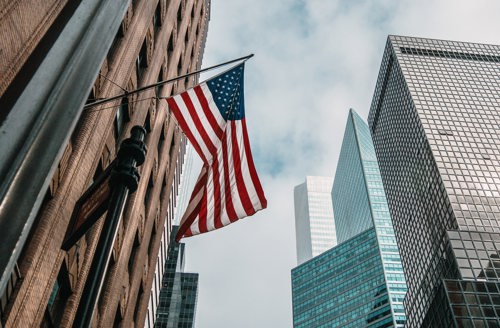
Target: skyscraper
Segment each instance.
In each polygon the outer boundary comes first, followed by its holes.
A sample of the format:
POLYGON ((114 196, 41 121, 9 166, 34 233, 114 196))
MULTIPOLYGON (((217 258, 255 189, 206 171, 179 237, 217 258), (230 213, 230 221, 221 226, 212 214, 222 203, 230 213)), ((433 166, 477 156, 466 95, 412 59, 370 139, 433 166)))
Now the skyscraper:
POLYGON ((499 118, 500 98, 500 46, 398 36, 389 36, 383 57, 369 116, 369 123, 393 221, 408 285, 408 292, 405 301, 409 327, 496 327, 500 325, 500 136, 499 118))
MULTIPOLYGON (((163 277, 158 306, 156 310, 156 319, 154 323, 154 327, 161 328, 190 328, 194 327, 197 300, 198 280, 198 273, 184 273, 185 253, 185 244, 175 242, 175 236, 177 232, 178 226, 173 226, 171 238, 168 248, 168 254, 163 277)), ((153 327, 152 321, 146 321, 146 327, 153 327)))
POLYGON ((336 245, 335 227, 330 193, 332 188, 333 178, 327 177, 307 176, 304 183, 295 187, 294 194, 295 219, 296 235, 297 259, 298 265, 336 245))
POLYGON ((129 196, 115 238, 102 290, 94 312, 93 325, 103 327, 140 327, 145 321, 152 282, 159 253, 165 256, 165 245, 160 249, 162 236, 169 238, 186 143, 163 98, 182 91, 196 83, 197 77, 184 78, 172 83, 133 93, 137 89, 200 69, 208 27, 210 4, 209 0, 133 0, 41 1, 37 3, 22 1, 0 3, 2 58, 0 65, 0 128, 2 132, 0 164, 0 264, 1 282, 0 327, 72 327, 101 231, 104 216, 68 251, 62 251, 61 247, 75 204, 88 187, 115 158, 120 142, 128 136, 132 126, 141 125, 146 129, 147 155, 140 169, 140 181, 137 191, 129 196), (84 104, 116 96, 116 100, 84 109, 84 104))
POLYGON ((293 269, 292 274, 292 287, 294 327, 404 327, 405 316, 402 304, 406 289, 402 267, 378 167, 367 124, 352 110, 350 110, 332 191, 333 205, 339 245, 293 269))
POLYGON ((156 319, 158 306, 160 299, 160 294, 162 287, 164 274, 168 267, 168 251, 172 236, 175 236, 174 226, 171 224, 178 224, 180 218, 187 205, 188 194, 191 189, 190 180, 193 156, 192 146, 187 143, 184 158, 184 164, 181 166, 182 170, 182 174, 180 177, 178 195, 172 194, 169 200, 169 208, 171 208, 174 214, 169 220, 165 220, 165 223, 158 253, 156 265, 152 284, 150 294, 145 322, 145 327, 153 327, 156 319))

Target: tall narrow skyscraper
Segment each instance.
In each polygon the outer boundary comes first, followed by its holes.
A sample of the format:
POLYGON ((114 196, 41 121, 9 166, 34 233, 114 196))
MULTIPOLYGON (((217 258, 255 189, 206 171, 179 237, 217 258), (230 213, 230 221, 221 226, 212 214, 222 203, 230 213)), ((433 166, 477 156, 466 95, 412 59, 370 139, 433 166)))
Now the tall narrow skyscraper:
POLYGON ((405 302, 409 327, 500 327, 500 133, 500 46, 396 36, 390 36, 387 42, 369 116, 369 123, 401 254, 409 289, 405 302))
POLYGON ((307 176, 304 183, 295 187, 294 194, 295 216, 296 235, 297 261, 299 265, 336 245, 335 228, 330 194, 333 182, 333 179, 329 177, 307 176))
MULTIPOLYGON (((154 327, 159 328, 190 328, 194 327, 197 300, 198 282, 198 273, 184 273, 185 255, 185 244, 175 242, 175 236, 178 230, 178 226, 173 226, 168 251, 167 259, 163 276, 158 306, 155 312, 156 316, 154 323, 154 327)), ((153 327, 153 323, 147 321, 144 327, 153 327)))
POLYGON ((333 205, 339 245, 292 270, 292 286, 294 327, 404 327, 405 316, 402 304, 406 289, 402 267, 374 150, 367 124, 352 110, 350 110, 332 191, 333 205))

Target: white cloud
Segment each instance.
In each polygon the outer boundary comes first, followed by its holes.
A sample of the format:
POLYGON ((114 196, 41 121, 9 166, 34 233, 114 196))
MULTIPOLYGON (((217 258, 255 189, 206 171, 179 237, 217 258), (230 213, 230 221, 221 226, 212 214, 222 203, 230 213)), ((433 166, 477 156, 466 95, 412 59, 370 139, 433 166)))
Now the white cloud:
POLYGON ((256 55, 247 63, 245 86, 246 114, 254 156, 268 200, 269 208, 223 229, 204 235, 186 239, 187 248, 188 270, 200 273, 200 292, 197 317, 197 328, 226 327, 292 327, 290 269, 296 265, 293 208, 293 187, 303 182, 306 175, 334 175, 348 111, 351 106, 363 117, 367 117, 383 51, 388 34, 396 34, 465 41, 500 44, 500 2, 494 0, 456 1, 419 0, 347 1, 312 0, 246 1, 241 0, 221 1, 213 0, 207 46, 203 63, 207 66, 251 53, 256 55))

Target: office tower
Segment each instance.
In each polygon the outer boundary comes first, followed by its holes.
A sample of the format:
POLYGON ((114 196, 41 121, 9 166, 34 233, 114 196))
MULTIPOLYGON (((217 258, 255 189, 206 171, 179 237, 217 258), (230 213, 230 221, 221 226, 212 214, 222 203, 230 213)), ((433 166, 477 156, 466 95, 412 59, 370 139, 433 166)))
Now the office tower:
MULTIPOLYGON (((175 238, 178 226, 174 226, 168 248, 168 254, 163 277, 158 306, 156 312, 156 319, 153 326, 159 328, 190 328, 194 327, 197 297, 198 273, 184 273, 185 253, 185 243, 176 243, 175 238)), ((150 323, 146 322, 146 327, 153 327, 150 323)))
POLYGON ((500 81, 499 76, 500 46, 397 36, 389 36, 383 57, 369 116, 369 124, 396 233, 408 286, 408 293, 404 301, 409 327, 495 327, 500 325, 500 258, 500 190, 499 135, 500 81))
POLYGON ((166 245, 160 251, 160 244, 163 234, 169 239, 186 141, 170 115, 164 97, 184 90, 197 82, 197 76, 131 94, 136 89, 200 69, 208 26, 210 1, 206 0, 144 0, 30 1, 22 0, 0 4, 2 14, 0 40, 2 51, 0 82, 1 131, 0 146, 0 236, 1 294, 0 327, 72 327, 103 223, 103 217, 66 253, 61 247, 75 204, 88 187, 115 158, 119 144, 128 137, 132 126, 141 125, 146 129, 147 152, 145 161, 139 169, 140 179, 137 191, 129 195, 116 236, 102 291, 93 316, 93 325, 101 327, 139 327, 145 322, 151 287, 159 252, 165 253, 166 245), (116 100, 83 109, 84 104, 118 95, 116 100))
POLYGON ((367 124, 351 109, 349 114, 332 190, 331 194, 335 216, 335 223, 339 244, 333 248, 292 270, 292 286, 294 327, 404 327, 405 317, 402 303, 406 289, 402 267, 374 150, 367 124))
POLYGON ((169 202, 170 213, 173 213, 173 217, 169 217, 169 220, 165 220, 156 263, 154 275, 151 287, 145 322, 145 327, 153 327, 156 319, 158 306, 160 298, 160 291, 162 287, 162 282, 167 265, 167 259, 168 249, 171 236, 176 236, 176 231, 172 231, 176 227, 171 224, 178 224, 180 217, 187 206, 188 194, 191 191, 193 182, 190 179, 194 152, 191 145, 186 144, 186 149, 183 158, 182 172, 178 186, 178 195, 172 193, 169 202))
POLYGON ((330 194, 332 186, 333 179, 329 177, 307 176, 305 182, 295 187, 294 192, 295 221, 296 233, 297 263, 301 264, 319 254, 336 245, 335 228, 330 194))

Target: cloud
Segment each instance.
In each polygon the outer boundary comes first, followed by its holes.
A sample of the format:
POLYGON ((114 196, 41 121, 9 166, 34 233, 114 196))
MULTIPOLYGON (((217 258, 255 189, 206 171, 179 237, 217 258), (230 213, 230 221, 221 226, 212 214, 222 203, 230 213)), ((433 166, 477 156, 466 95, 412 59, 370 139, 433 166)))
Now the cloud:
MULTIPOLYGON (((186 239, 187 269, 200 274, 200 290, 196 328, 229 327, 292 327, 290 271, 296 264, 293 207, 293 188, 304 181, 306 175, 334 175, 349 108, 353 108, 366 120, 388 34, 395 34, 454 40, 500 44, 499 0, 450 0, 446 1, 428 0, 353 0, 288 0, 220 1, 214 0, 212 5, 204 67, 252 53, 256 55, 246 64, 245 81, 246 115, 254 157, 270 207, 251 217, 214 232, 186 239)), ((193 170, 195 177, 199 171, 193 170)))

